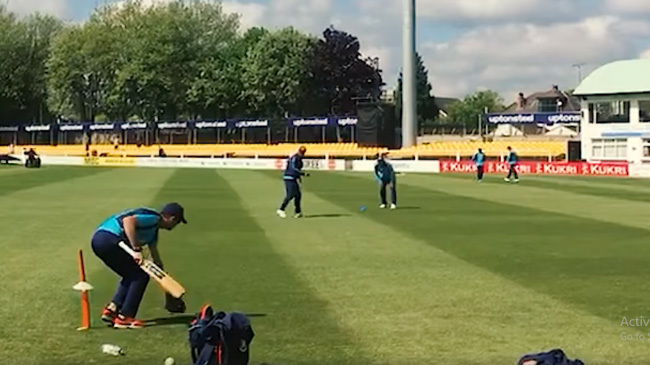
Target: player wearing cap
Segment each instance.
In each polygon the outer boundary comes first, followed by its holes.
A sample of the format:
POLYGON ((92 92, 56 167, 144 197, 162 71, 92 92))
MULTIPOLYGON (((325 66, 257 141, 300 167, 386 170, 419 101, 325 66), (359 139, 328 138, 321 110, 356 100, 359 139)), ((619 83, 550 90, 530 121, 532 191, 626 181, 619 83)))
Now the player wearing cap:
POLYGON ((302 197, 299 183, 303 176, 309 176, 309 174, 303 171, 303 162, 302 160, 306 153, 306 147, 301 146, 296 154, 293 155, 288 159, 286 168, 283 174, 283 179, 285 186, 286 195, 280 207, 276 212, 279 217, 286 218, 286 214, 285 210, 290 202, 294 199, 295 209, 295 218, 302 218, 303 216, 301 206, 301 197, 302 197))
POLYGON ((391 209, 396 209, 397 205, 396 178, 394 170, 391 164, 387 160, 387 153, 383 152, 376 157, 378 157, 374 169, 375 177, 380 187, 380 197, 381 203, 380 208, 386 208, 387 202, 386 189, 389 188, 391 192, 391 209))
POLYGON ((110 323, 116 328, 139 328, 144 327, 144 322, 135 319, 140 304, 150 278, 139 266, 142 260, 142 248, 147 246, 155 263, 162 268, 162 262, 157 247, 159 229, 171 230, 181 223, 187 223, 182 206, 177 203, 168 203, 160 212, 150 208, 140 208, 128 210, 109 217, 96 228, 91 241, 93 252, 112 270, 122 278, 111 302, 102 310, 102 320, 110 323), (131 246, 136 253, 135 257, 131 256, 118 245, 122 241, 131 246))

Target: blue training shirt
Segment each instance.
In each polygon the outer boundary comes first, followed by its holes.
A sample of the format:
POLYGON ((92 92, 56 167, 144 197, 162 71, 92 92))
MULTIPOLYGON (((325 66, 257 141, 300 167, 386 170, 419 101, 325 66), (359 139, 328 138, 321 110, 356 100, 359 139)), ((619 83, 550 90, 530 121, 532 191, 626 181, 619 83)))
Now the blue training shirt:
POLYGON ((306 174, 302 171, 303 165, 302 156, 295 154, 288 159, 286 168, 283 175, 283 179, 288 180, 298 180, 306 174))
POLYGON ((506 159, 507 162, 512 165, 517 163, 519 159, 517 155, 514 151, 510 151, 506 159))
POLYGON ((481 166, 484 164, 486 157, 484 153, 478 152, 472 157, 472 161, 474 161, 475 162, 477 166, 481 166))
POLYGON ((96 232, 101 230, 109 232, 121 237, 125 240, 127 239, 123 224, 123 218, 130 216, 136 216, 136 235, 138 240, 138 244, 151 246, 155 246, 157 244, 159 228, 159 223, 161 219, 161 215, 156 210, 148 208, 138 208, 136 209, 132 209, 113 215, 108 218, 97 227, 96 232))

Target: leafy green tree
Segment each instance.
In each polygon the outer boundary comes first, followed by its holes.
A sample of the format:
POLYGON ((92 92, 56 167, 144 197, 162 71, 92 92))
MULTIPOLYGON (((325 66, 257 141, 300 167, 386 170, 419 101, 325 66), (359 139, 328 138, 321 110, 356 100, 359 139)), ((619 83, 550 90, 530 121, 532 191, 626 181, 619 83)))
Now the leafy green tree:
POLYGON ((478 118, 485 113, 486 109, 489 112, 498 112, 504 110, 503 99, 497 92, 490 90, 484 90, 466 96, 462 101, 452 104, 449 109, 447 121, 458 124, 462 124, 469 128, 478 128, 478 118))
POLYGON ((370 97, 375 99, 379 97, 383 83, 380 70, 374 67, 368 59, 363 59, 360 50, 360 42, 358 38, 343 31, 330 27, 323 32, 323 38, 317 41, 309 58, 310 85, 309 100, 304 103, 313 106, 312 113, 323 115, 351 115, 356 113, 356 98, 370 97))
POLYGON ((244 97, 248 100, 251 111, 257 115, 267 115, 271 117, 281 117, 287 114, 299 116, 302 112, 300 101, 307 90, 307 82, 309 73, 306 61, 316 40, 291 28, 285 28, 264 35, 257 44, 248 51, 244 61, 243 83, 245 91, 244 97))
MULTIPOLYGON (((428 71, 425 66, 421 57, 420 54, 416 54, 416 94, 417 116, 417 124, 419 129, 421 130, 436 120, 438 115, 438 109, 435 102, 435 97, 431 95, 432 87, 428 79, 428 71)), ((403 76, 400 72, 396 96, 396 111, 398 114, 398 120, 399 118, 401 121, 403 97, 403 76)))
POLYGON ((52 118, 46 104, 47 95, 46 82, 46 61, 49 56, 51 39, 62 29, 62 23, 53 17, 36 14, 23 19, 19 19, 0 5, 0 51, 3 55, 0 64, 0 123, 33 122, 46 122, 52 118))

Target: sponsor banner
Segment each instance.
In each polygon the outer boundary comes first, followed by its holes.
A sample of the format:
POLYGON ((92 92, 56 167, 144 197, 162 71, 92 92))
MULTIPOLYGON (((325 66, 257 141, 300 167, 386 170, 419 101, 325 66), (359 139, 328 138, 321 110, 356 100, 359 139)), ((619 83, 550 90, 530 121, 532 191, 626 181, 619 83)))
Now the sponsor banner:
MULTIPOLYGON (((565 175, 581 175, 604 176, 629 176, 629 167, 627 163, 597 163, 575 162, 549 162, 523 161, 517 165, 517 171, 521 174, 565 175)), ((470 161, 440 161, 440 173, 473 173, 477 170, 474 163, 470 161)), ((484 166, 484 170, 487 174, 492 173, 507 174, 509 170, 509 164, 496 162, 492 161, 488 161, 484 166)))
POLYGON ((267 120, 240 120, 242 121, 238 121, 234 122, 234 127, 237 128, 258 128, 263 127, 265 128, 269 126, 269 121, 267 120))
MULTIPOLYGON (((391 164, 396 172, 430 173, 440 173, 440 165, 439 161, 405 160, 388 160, 391 164)), ((351 166, 348 165, 348 170, 363 172, 374 172, 375 160, 353 160, 351 166)))
MULTIPOLYGON (((302 168, 305 170, 329 170, 334 171, 336 170, 341 171, 345 169, 345 160, 327 159, 304 159, 303 162, 304 167, 302 168)), ((287 160, 283 160, 282 169, 284 169, 287 160)))
POLYGON ((19 128, 18 126, 0 126, 0 132, 17 132, 19 128))
POLYGON ((292 118, 287 121, 288 126, 293 127, 299 127, 306 126, 310 127, 345 126, 354 126, 358 124, 358 117, 324 117, 320 118, 314 117, 316 118, 292 118))
MULTIPOLYGON (((112 166, 162 167, 173 168, 220 168, 243 169, 284 170, 286 163, 286 159, 265 159, 243 158, 140 158, 106 157, 75 157, 53 156, 42 156, 43 164, 58 165, 112 166)), ((304 159, 304 170, 340 171, 344 170, 345 164, 345 160, 323 159, 304 159)))
POLYGON ((358 118, 356 117, 347 117, 345 118, 339 118, 338 121, 338 125, 341 126, 356 126, 358 123, 358 118))
MULTIPOLYGON (((43 165, 64 165, 77 166, 81 166, 85 164, 84 157, 63 156, 59 156, 39 155, 40 158, 43 165)), ((25 157, 21 155, 22 156, 17 156, 24 162, 25 157)))
POLYGON ((276 169, 276 161, 273 159, 243 159, 228 158, 226 159, 218 158, 138 158, 136 164, 139 167, 164 167, 187 168, 222 168, 245 169, 267 169, 271 170, 276 169))
POLYGON ((136 158, 124 157, 84 157, 84 165, 97 166, 136 166, 136 158))
POLYGON ((125 123, 120 126, 121 129, 123 130, 142 129, 146 129, 147 127, 147 123, 145 122, 134 122, 130 123, 125 123))
POLYGON ((95 131, 115 130, 116 125, 115 123, 102 123, 98 124, 94 124, 90 125, 90 130, 95 131))
POLYGON ((77 125, 59 125, 59 130, 62 131, 66 132, 69 131, 82 131, 86 128, 83 127, 85 126, 81 124, 77 125))
POLYGON ((49 131, 50 131, 51 127, 51 125, 33 125, 29 126, 25 126, 25 131, 30 132, 49 131))
POLYGON ((163 122, 157 124, 158 129, 187 129, 188 127, 188 122, 163 122))
POLYGON ((309 118, 305 119, 292 119, 289 121, 291 126, 295 127, 308 126, 314 127, 315 126, 327 126, 331 124, 331 119, 333 118, 309 118))
POLYGON ((199 129, 222 128, 227 128, 228 126, 228 122, 226 121, 214 121, 206 122, 208 121, 203 121, 201 122, 196 122, 195 124, 195 128, 199 129))
POLYGON ((495 124, 529 124, 538 123, 545 124, 568 123, 581 123, 581 112, 566 112, 564 113, 491 113, 486 115, 485 117, 488 123, 495 124))

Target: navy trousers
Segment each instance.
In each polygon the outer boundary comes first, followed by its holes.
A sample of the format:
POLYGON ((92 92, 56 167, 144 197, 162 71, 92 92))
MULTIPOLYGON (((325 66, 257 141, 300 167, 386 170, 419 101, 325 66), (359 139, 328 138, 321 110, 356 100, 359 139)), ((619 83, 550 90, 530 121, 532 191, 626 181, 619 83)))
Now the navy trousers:
POLYGON ((518 179, 518 174, 515 167, 517 166, 514 164, 510 164, 510 167, 509 172, 507 177, 508 179, 511 178, 514 174, 514 178, 517 179, 518 179))
POLYGON ((298 181, 294 180, 290 180, 284 179, 286 194, 280 209, 284 211, 292 199, 295 205, 295 213, 298 214, 302 213, 301 206, 301 194, 300 187, 298 181))
POLYGON ((477 176, 478 180, 482 180, 484 173, 484 166, 482 165, 477 165, 477 176))
POLYGON ((121 314, 127 317, 135 317, 143 297, 150 277, 136 264, 133 258, 117 244, 123 239, 112 233, 105 231, 97 231, 92 238, 91 245, 94 252, 107 266, 122 278, 113 297, 112 302, 116 304, 121 314))
POLYGON ((391 182, 381 181, 380 190, 380 196, 381 204, 386 205, 387 203, 387 196, 386 191, 389 184, 391 184, 391 200, 392 204, 397 204, 396 182, 396 181, 391 182))

